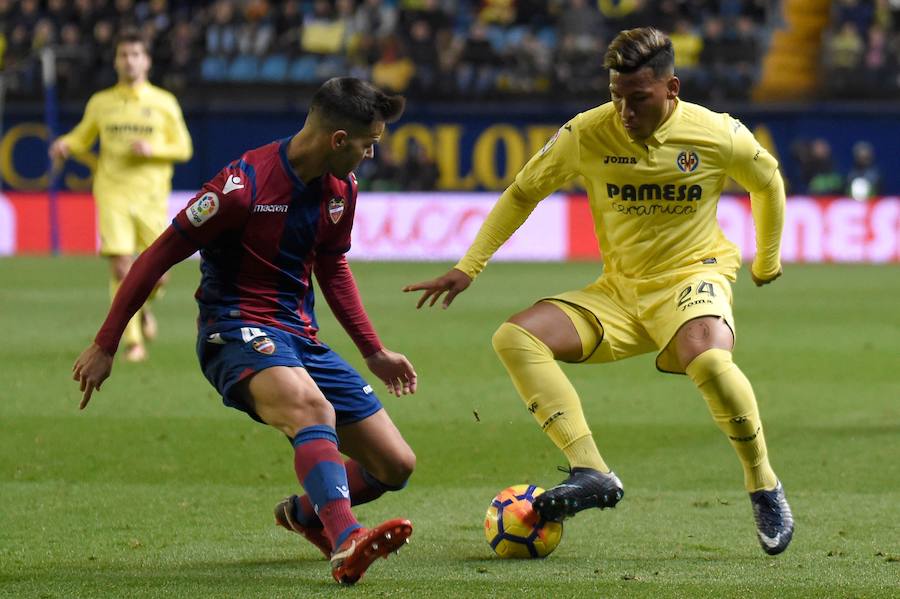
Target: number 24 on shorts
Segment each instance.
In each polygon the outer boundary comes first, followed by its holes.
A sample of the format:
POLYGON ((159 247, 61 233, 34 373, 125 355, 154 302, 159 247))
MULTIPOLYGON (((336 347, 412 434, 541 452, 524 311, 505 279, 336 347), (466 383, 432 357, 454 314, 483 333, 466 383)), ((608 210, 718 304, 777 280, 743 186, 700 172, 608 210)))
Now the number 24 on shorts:
POLYGON ((716 296, 714 284, 704 281, 700 281, 695 285, 689 285, 679 292, 677 309, 682 310, 699 303, 713 303, 712 299, 716 296), (709 297, 702 297, 705 295, 709 297))

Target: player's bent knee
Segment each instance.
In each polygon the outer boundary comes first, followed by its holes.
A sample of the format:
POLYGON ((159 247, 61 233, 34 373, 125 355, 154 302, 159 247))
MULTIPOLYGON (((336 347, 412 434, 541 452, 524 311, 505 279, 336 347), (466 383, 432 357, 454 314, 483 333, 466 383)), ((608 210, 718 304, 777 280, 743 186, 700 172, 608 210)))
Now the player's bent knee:
POLYGON ((675 343, 676 354, 683 368, 687 368, 698 356, 711 349, 720 349, 728 352, 732 351, 734 339, 731 329, 721 318, 709 316, 697 318, 687 322, 676 332, 675 343))
POLYGON ((534 348, 536 349, 540 347, 535 338, 519 325, 507 321, 501 324, 494 333, 492 337, 492 345, 495 351, 502 359, 506 354, 528 348, 534 348))
POLYGON ((389 462, 384 464, 378 473, 373 473, 378 479, 381 482, 392 490, 399 490, 406 486, 407 481, 411 477, 416 465, 416 457, 411 449, 393 457, 389 462))

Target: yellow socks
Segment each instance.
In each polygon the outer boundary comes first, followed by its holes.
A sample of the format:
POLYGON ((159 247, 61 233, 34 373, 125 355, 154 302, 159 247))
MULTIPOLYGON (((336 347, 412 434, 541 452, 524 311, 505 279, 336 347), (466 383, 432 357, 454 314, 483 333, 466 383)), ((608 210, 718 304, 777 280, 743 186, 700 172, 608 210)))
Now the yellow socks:
MULTIPOLYGON (((131 318, 123 333, 122 341, 125 347, 143 344, 143 337, 142 333, 140 311, 131 318)), ((109 284, 111 301, 113 299, 120 285, 120 281, 117 281, 111 278, 109 284)))
POLYGON ((576 391, 555 360, 549 347, 525 329, 513 323, 504 322, 493 335, 493 347, 509 373, 514 385, 528 408, 542 429, 565 455, 571 466, 592 468, 605 473, 610 471, 599 453, 583 414, 581 403, 576 391))
POLYGON ((732 360, 731 352, 719 349, 710 349, 700 354, 687 366, 686 371, 701 392, 717 425, 727 435, 741 462, 744 471, 745 487, 750 492, 765 489, 773 489, 778 481, 767 459, 767 451, 755 396, 749 381, 732 360))

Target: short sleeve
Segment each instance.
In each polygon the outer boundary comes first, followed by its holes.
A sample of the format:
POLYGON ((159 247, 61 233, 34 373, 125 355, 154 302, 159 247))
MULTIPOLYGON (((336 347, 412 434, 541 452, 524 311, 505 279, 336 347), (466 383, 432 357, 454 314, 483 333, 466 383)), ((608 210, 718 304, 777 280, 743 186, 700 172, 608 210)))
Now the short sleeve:
POLYGON ((547 142, 541 150, 530 159, 517 175, 515 181, 519 188, 529 198, 543 199, 569 181, 580 175, 580 146, 578 126, 580 119, 576 116, 557 131, 547 142))
POLYGON ((243 172, 238 163, 234 163, 223 169, 215 178, 204 184, 202 188, 173 219, 173 226, 185 237, 199 247, 205 247, 224 234, 241 229, 249 216, 252 204, 253 187, 250 183, 250 178, 243 172))
POLYGON ((769 183, 778 167, 777 161, 766 149, 762 147, 752 134, 739 120, 726 116, 732 135, 732 157, 727 169, 727 174, 749 192, 755 192, 764 189, 769 183))

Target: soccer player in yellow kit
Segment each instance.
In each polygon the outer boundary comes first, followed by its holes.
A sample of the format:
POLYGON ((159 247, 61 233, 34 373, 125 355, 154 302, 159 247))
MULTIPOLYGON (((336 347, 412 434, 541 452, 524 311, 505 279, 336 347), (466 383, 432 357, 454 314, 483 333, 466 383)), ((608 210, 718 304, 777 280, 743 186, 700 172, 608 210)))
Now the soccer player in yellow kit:
POLYGON ((602 459, 584 417, 579 396, 556 362, 603 363, 657 351, 656 366, 662 372, 687 374, 702 394, 717 425, 728 437, 741 462, 762 549, 773 556, 785 550, 793 536, 793 518, 782 487, 770 465, 756 401, 750 382, 732 360, 734 337, 731 288, 741 261, 737 248, 725 238, 716 220, 717 203, 727 178, 732 177, 750 192, 758 252, 749 271, 757 287, 771 282, 782 274, 779 255, 785 196, 777 162, 738 120, 680 100, 671 41, 655 28, 639 28, 619 32, 606 53, 612 101, 573 117, 521 170, 493 208, 465 256, 447 275, 405 287, 406 291, 424 290, 416 306, 434 305, 444 293, 444 308, 481 272, 492 255, 524 221, 542 198, 579 175, 585 183, 604 261, 604 274, 585 288, 545 298, 501 324, 493 336, 493 346, 530 412, 570 463, 570 477, 535 500, 534 507, 546 519, 559 520, 591 507, 613 508, 623 495, 622 483, 602 459))
MULTIPOLYGON (((174 162, 188 161, 192 154, 192 144, 179 104, 172 94, 149 83, 148 78, 151 61, 146 43, 137 32, 124 31, 116 41, 115 67, 118 78, 117 85, 97 92, 89 99, 82 119, 72 131, 56 140, 50 147, 50 156, 56 161, 89 151, 99 135, 100 142, 99 159, 93 182, 93 192, 97 209, 102 255, 109 257, 111 274, 110 290, 112 297, 130 268, 134 255, 146 249, 168 225, 168 204, 174 162)), ((144 340, 156 337, 156 320, 146 304, 129 324, 123 336, 126 361, 143 361, 147 356, 144 340)))

